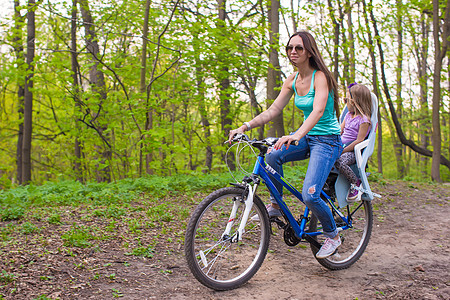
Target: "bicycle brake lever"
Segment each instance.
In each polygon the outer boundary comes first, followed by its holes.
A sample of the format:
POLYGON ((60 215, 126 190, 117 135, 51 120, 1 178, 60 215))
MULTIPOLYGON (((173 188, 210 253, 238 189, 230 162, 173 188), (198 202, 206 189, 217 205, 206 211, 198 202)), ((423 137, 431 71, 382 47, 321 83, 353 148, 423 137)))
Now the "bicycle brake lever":
POLYGON ((250 139, 246 134, 242 133, 238 133, 233 137, 232 141, 234 142, 238 142, 243 140, 245 141, 249 141, 250 139))

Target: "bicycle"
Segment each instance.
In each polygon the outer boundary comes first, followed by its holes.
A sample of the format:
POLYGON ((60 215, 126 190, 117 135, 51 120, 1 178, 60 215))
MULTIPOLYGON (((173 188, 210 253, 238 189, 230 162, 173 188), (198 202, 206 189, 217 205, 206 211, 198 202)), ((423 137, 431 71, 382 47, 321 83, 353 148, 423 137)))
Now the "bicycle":
MULTIPOLYGON (((320 223, 314 215, 309 216, 309 210, 306 206, 302 215, 296 220, 273 183, 273 179, 279 182, 291 193, 303 203, 302 194, 264 161, 267 150, 277 142, 278 138, 267 138, 263 140, 251 140, 243 133, 234 137, 233 142, 238 144, 243 143, 259 150, 252 174, 244 177, 241 183, 234 183, 229 187, 222 188, 211 193, 195 209, 188 224, 185 239, 185 255, 189 268, 197 280, 204 285, 215 290, 228 290, 238 288, 252 278, 262 265, 268 250, 271 232, 271 222, 276 223, 283 231, 284 242, 289 246, 294 246, 301 242, 308 242, 314 256, 321 247, 323 236, 320 223), (279 205, 284 221, 277 218, 270 219, 263 202, 255 192, 262 180, 279 205)), ((316 260, 327 269, 336 270, 348 268, 358 260, 364 252, 369 242, 373 223, 372 205, 370 200, 364 200, 339 207, 334 187, 338 175, 331 173, 321 193, 321 198, 330 206, 341 238, 342 244, 331 257, 316 260)), ((373 192, 365 190, 368 194, 373 192)))

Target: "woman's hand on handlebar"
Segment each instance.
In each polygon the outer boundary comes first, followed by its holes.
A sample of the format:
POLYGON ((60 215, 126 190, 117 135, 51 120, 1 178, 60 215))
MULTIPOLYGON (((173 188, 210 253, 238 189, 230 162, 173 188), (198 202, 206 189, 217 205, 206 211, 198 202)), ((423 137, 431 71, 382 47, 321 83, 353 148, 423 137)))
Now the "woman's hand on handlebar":
POLYGON ((231 144, 232 139, 233 139, 236 134, 243 134, 245 130, 246 129, 243 127, 247 127, 244 125, 236 129, 230 131, 229 136, 229 140, 227 141, 231 144))
POLYGON ((275 150, 277 150, 281 149, 283 145, 286 145, 286 151, 292 143, 292 145, 297 145, 298 143, 298 142, 297 138, 293 135, 289 135, 287 136, 283 136, 280 138, 278 140, 275 144, 274 147, 275 150))

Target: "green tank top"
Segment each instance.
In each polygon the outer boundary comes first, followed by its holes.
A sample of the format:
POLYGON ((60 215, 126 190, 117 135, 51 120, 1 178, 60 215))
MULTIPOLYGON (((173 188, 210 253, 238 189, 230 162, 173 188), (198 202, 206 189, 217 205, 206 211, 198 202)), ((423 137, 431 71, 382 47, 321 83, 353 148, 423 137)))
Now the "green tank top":
MULTIPOLYGON (((336 116, 336 112, 334 106, 333 91, 330 91, 328 97, 326 106, 323 115, 319 120, 317 124, 310 130, 309 135, 340 135, 341 129, 336 116)), ((314 82, 315 74, 317 70, 314 70, 311 81, 311 85, 308 93, 304 96, 299 96, 295 88, 295 84, 298 74, 297 72, 292 86, 295 93, 295 99, 294 99, 296 107, 297 107, 304 112, 305 120, 308 118, 313 109, 313 105, 315 94, 314 86, 314 82)))

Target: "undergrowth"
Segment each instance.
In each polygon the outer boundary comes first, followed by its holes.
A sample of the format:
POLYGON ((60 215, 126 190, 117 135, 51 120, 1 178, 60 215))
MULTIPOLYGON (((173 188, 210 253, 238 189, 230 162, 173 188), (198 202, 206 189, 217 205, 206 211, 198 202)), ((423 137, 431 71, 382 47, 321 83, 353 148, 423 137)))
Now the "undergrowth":
MULTIPOLYGON (((0 191, 0 221, 20 220, 32 208, 47 207, 79 206, 81 205, 106 206, 107 210, 95 211, 99 215, 119 217, 124 213, 117 206, 137 200, 142 194, 148 194, 154 200, 163 198, 169 194, 176 195, 180 194, 185 195, 195 192, 215 189, 226 185, 232 181, 230 176, 226 174, 210 175, 201 174, 197 175, 180 175, 163 177, 153 176, 131 179, 125 179, 110 183, 90 183, 84 184, 74 181, 48 182, 40 186, 32 184, 0 191)), ((48 221, 52 223, 59 223, 58 215, 52 215, 48 221)))

